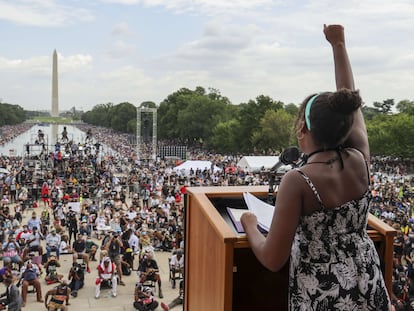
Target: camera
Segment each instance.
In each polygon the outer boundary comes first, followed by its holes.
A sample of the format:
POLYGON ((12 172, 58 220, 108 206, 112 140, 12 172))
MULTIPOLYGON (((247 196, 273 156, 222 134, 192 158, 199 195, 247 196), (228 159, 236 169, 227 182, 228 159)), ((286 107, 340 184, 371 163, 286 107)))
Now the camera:
POLYGON ((81 267, 80 266, 78 263, 74 262, 72 266, 72 268, 74 272, 78 272, 79 271, 81 267))

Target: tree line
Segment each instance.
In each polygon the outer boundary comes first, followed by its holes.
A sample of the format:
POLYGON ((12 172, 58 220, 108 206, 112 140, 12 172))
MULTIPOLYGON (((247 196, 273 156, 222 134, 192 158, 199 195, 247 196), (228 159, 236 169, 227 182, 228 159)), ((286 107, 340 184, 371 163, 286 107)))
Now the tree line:
MULTIPOLYGON (((139 107, 157 108, 157 136, 159 140, 172 141, 177 144, 183 144, 225 154, 273 154, 279 152, 290 145, 297 145, 295 126, 298 105, 291 103, 285 104, 268 96, 261 95, 244 103, 237 105, 232 104, 227 97, 221 95, 219 89, 206 89, 199 86, 194 89, 182 88, 169 95, 158 105, 152 102, 143 102, 139 107)), ((388 99, 381 102, 375 102, 372 107, 364 106, 363 113, 366 121, 372 155, 391 156, 414 159, 414 102, 405 100, 395 104, 393 99, 388 99)), ((132 103, 125 102, 117 105, 111 103, 98 105, 82 115, 82 120, 87 123, 111 128, 117 131, 136 134, 136 108, 132 103)), ((141 118, 150 122, 141 122, 141 133, 153 132, 145 126, 152 125, 152 115, 144 113, 141 118)))
POLYGON ((24 109, 18 105, 16 105, 5 103, 0 103, 0 127, 7 125, 13 125, 21 123, 25 121, 26 119, 26 113, 24 109))
MULTIPOLYGON (((182 88, 169 95, 158 105, 150 101, 141 103, 139 108, 157 108, 157 139, 194 147, 199 147, 212 152, 227 154, 249 154, 266 155, 278 153, 289 145, 297 145, 295 126, 296 117, 299 107, 292 103, 287 104, 264 95, 260 95, 244 103, 237 105, 232 104, 228 98, 220 94, 219 90, 210 88, 206 89, 199 86, 194 89, 182 88)), ((364 106, 362 110, 366 120, 370 146, 372 155, 397 157, 414 159, 414 102, 407 100, 400 101, 396 105, 393 99, 387 99, 382 102, 374 102, 372 107, 364 106)), ((128 133, 135 137, 137 122, 137 110, 134 104, 127 102, 117 104, 109 103, 99 104, 81 115, 81 120, 86 123, 114 129, 116 131, 128 133)), ((0 103, 0 126, 17 124, 22 122, 34 112, 25 111, 19 106, 4 103, 0 103)), ((152 135, 152 113, 143 112, 141 116, 141 135, 152 135)))

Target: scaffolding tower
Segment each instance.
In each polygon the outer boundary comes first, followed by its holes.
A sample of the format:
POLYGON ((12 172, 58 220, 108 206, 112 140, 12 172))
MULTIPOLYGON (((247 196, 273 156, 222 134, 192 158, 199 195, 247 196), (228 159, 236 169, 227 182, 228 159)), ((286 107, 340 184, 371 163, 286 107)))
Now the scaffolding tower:
POLYGON ((142 107, 144 108, 137 107, 137 128, 136 132, 137 152, 137 159, 139 160, 144 159, 148 159, 149 154, 143 152, 143 147, 146 145, 142 138, 142 132, 141 130, 143 113, 152 115, 152 138, 150 146, 152 150, 144 150, 146 151, 150 151, 152 160, 156 160, 157 150, 157 108, 150 108, 142 107))

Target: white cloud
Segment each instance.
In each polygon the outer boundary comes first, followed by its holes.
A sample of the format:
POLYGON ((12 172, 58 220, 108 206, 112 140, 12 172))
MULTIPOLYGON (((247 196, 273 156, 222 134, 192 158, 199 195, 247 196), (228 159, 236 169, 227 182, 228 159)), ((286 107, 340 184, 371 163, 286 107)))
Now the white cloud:
POLYGON ((11 1, 7 0, 0 0, 0 20, 5 20, 19 24, 42 27, 51 27, 60 26, 80 20, 87 21, 93 20, 94 18, 88 11, 82 8, 61 4, 53 0, 15 0, 11 1))
POLYGON ((117 36, 130 36, 134 33, 126 22, 122 22, 113 26, 112 31, 112 35, 117 36))
POLYGON ((238 12, 252 9, 260 7, 272 7, 278 5, 282 5, 286 1, 280 0, 234 0, 230 1, 216 0, 100 0, 109 3, 114 3, 126 5, 142 5, 146 7, 163 7, 168 10, 178 13, 184 13, 201 14, 214 15, 221 14, 232 15, 238 12))
MULTIPOLYGON (((50 56, 42 56, 34 57, 26 59, 8 59, 0 56, 0 72, 15 72, 36 73, 51 73, 52 67, 52 55, 50 56)), ((82 70, 82 68, 85 68, 91 65, 92 61, 92 55, 75 54, 77 55, 64 56, 58 53, 58 64, 59 72, 66 72, 82 70)))
POLYGON ((66 56, 64 56, 59 53, 58 54, 59 73, 60 72, 75 72, 77 73, 89 68, 92 64, 93 59, 91 55, 85 54, 78 54, 66 56))
POLYGON ((37 56, 39 57, 34 57, 27 59, 8 59, 0 56, 0 71, 10 74, 15 72, 24 73, 45 73, 47 68, 51 73, 51 65, 50 58, 46 56, 37 56))
POLYGON ((136 48, 134 45, 126 43, 127 42, 120 40, 116 40, 118 41, 115 41, 110 49, 109 54, 111 58, 117 59, 121 59, 130 56, 134 54, 136 50, 136 48))

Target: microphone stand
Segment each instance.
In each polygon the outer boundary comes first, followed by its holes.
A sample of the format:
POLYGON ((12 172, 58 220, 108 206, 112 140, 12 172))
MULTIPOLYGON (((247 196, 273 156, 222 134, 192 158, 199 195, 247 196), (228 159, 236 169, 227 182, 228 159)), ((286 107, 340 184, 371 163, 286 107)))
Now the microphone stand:
POLYGON ((292 168, 300 166, 304 163, 302 158, 304 157, 300 152, 298 148, 294 146, 289 147, 282 152, 279 157, 279 162, 272 167, 269 172, 269 183, 268 198, 267 200, 269 204, 274 205, 276 200, 274 193, 277 187, 280 183, 283 176, 277 176, 277 172, 279 168, 282 164, 287 165, 291 165, 292 168))
POLYGON ((268 196, 267 200, 268 204, 275 205, 275 198, 274 193, 276 189, 276 188, 280 183, 281 179, 276 177, 276 172, 274 171, 270 171, 269 174, 269 181, 268 196))

